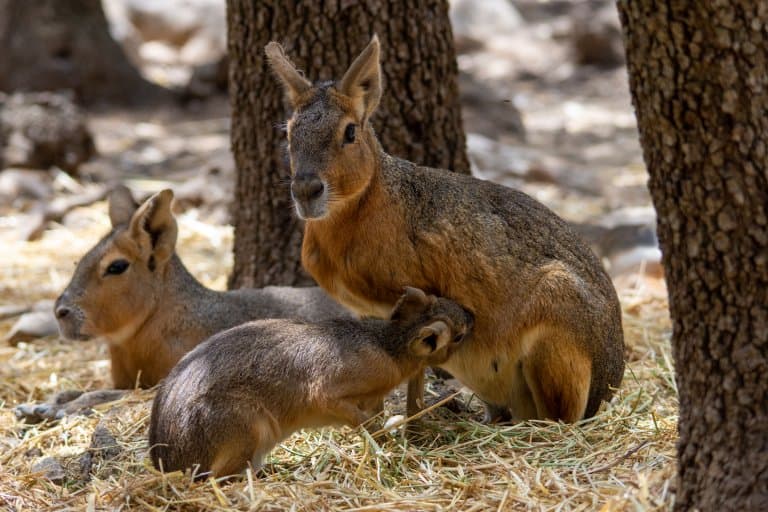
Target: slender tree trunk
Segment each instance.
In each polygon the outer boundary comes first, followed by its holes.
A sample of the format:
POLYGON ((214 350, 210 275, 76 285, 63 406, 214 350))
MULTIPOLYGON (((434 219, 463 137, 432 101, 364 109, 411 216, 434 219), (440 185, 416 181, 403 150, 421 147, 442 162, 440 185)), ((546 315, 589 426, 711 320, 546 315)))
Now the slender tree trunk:
POLYGON ((386 150, 393 154, 427 165, 469 172, 458 99, 457 68, 446 0, 309 2, 296 0, 278 1, 228 0, 230 75, 230 94, 232 105, 232 146, 238 170, 234 217, 235 223, 235 264, 229 285, 236 287, 275 284, 305 284, 312 281, 300 267, 301 232, 299 222, 293 212, 288 185, 289 173, 283 147, 285 136, 279 126, 287 117, 280 86, 267 67, 262 48, 271 40, 281 41, 293 61, 312 81, 338 79, 375 32, 382 41, 385 92, 378 113, 372 122, 386 150))
POLYGON ((0 0, 0 91, 34 91, 71 89, 80 103, 89 104, 104 102, 134 105, 171 98, 170 92, 145 80, 132 65, 109 33, 109 27, 99 0, 0 0))
POLYGON ((646 163, 650 174, 649 186, 658 214, 658 231, 669 290, 670 309, 673 320, 673 345, 680 402, 678 457, 679 473, 676 507, 678 511, 768 510, 768 171, 768 2, 749 0, 694 2, 682 0, 618 0, 624 32, 630 81, 646 163))

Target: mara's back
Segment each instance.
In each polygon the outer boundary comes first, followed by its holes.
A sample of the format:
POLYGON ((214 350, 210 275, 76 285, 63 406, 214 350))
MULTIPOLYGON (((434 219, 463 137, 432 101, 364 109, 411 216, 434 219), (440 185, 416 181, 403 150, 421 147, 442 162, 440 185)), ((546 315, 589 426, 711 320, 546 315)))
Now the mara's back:
MULTIPOLYGON (((411 275, 406 280, 432 287, 433 292, 457 300, 480 317, 478 341, 489 340, 491 348, 500 335, 520 337, 519 345, 526 344, 526 334, 546 326, 560 328, 577 333, 573 340, 592 360, 590 398, 584 415, 590 416, 596 412, 602 397, 610 395, 610 388, 619 387, 623 374, 623 334, 619 301, 611 281, 597 257, 563 220, 546 207, 523 192, 461 174, 417 166, 409 162, 385 156, 392 163, 382 166, 382 180, 407 223, 406 228, 413 243, 415 260, 403 262, 403 269, 411 269, 411 275)), ((478 373, 473 364, 461 366, 461 358, 445 367, 460 374, 478 373)), ((498 366, 491 361, 489 374, 498 366)), ((526 352, 529 347, 521 346, 517 352, 526 352)), ((375 248, 382 255, 384 248, 375 248)))

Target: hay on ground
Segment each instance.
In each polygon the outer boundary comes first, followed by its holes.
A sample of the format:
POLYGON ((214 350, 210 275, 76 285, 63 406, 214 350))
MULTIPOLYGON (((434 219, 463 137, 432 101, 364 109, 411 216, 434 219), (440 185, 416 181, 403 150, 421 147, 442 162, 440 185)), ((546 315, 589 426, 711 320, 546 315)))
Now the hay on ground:
MULTIPOLYGON (((470 411, 456 414, 445 408, 434 408, 413 429, 371 434, 361 428, 326 429, 298 432, 271 453, 262 472, 228 482, 209 480, 196 483, 182 473, 160 474, 152 468, 147 457, 147 428, 153 391, 134 391, 118 402, 100 407, 89 417, 72 417, 55 424, 23 425, 14 418, 13 407, 19 403, 42 399, 64 389, 90 389, 110 387, 106 347, 94 342, 70 343, 53 337, 0 350, 0 508, 15 510, 110 509, 187 510, 547 510, 666 510, 672 507, 674 492, 677 398, 669 345, 670 326, 665 299, 639 288, 622 293, 628 362, 624 383, 613 400, 593 420, 574 425, 546 422, 530 422, 504 426, 480 424, 480 402, 465 391, 457 397, 470 411), (58 484, 32 472, 33 464, 46 456, 58 460, 65 475, 58 484), (118 445, 105 449, 91 447, 97 424, 107 428, 118 445)), ((19 304, 56 296, 65 285, 76 261, 108 228, 104 203, 75 213, 77 229, 52 229, 39 242, 23 243, 0 237, 5 249, 0 257, 0 295, 2 304, 19 304)), ((231 230, 202 224, 190 212, 180 217, 180 254, 195 275, 209 285, 223 289, 230 264, 231 230)), ((402 390, 387 403, 387 415, 403 413, 402 390)), ((428 396, 434 403, 444 388, 432 380, 428 396)), ((0 337, 6 333, 13 320, 0 321, 0 337)))

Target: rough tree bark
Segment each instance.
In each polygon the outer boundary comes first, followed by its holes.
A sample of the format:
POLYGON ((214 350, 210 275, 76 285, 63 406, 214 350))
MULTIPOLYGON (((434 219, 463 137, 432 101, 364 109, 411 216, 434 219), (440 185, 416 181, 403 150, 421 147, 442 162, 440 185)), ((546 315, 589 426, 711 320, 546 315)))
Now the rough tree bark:
POLYGON ((230 287, 261 286, 272 284, 306 284, 312 281, 300 267, 301 231, 291 204, 288 184, 289 174, 283 150, 285 135, 278 127, 287 117, 280 86, 267 67, 262 48, 271 40, 281 41, 292 60, 313 80, 338 79, 375 32, 382 42, 385 93, 373 124, 387 152, 422 164, 469 172, 458 98, 456 62, 446 0, 332 1, 324 2, 227 0, 229 34, 228 49, 230 60, 230 94, 232 106, 232 146, 238 170, 234 215, 235 227, 235 261, 230 287))
POLYGON ((768 510, 768 211, 768 73, 768 2, 749 0, 691 2, 684 0, 619 0, 618 5, 624 30, 629 77, 646 162, 650 176, 649 186, 658 214, 658 234, 663 254, 673 326, 672 339, 680 401, 677 510, 768 510))
POLYGON ((0 0, 0 91, 34 91, 72 89, 79 103, 90 104, 104 102, 127 104, 138 104, 170 98, 168 91, 145 80, 127 59, 119 45, 111 38, 100 0, 0 0))

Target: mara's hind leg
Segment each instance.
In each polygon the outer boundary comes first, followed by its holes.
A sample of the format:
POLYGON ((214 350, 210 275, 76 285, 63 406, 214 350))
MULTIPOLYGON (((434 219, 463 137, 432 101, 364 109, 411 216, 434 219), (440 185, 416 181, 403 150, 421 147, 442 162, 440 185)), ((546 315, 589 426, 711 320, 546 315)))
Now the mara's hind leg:
POLYGON ((216 449, 211 465, 210 472, 215 477, 219 477, 236 475, 244 470, 251 459, 255 450, 250 439, 246 440, 233 438, 216 449))
POLYGON ((523 375, 530 391, 536 408, 536 416, 540 419, 561 420, 565 422, 576 422, 584 417, 590 390, 592 365, 589 356, 574 342, 570 333, 561 329, 553 328, 541 329, 540 334, 532 345, 522 361, 523 375))
POLYGON ((282 438, 280 426, 268 410, 261 410, 259 418, 247 417, 247 425, 243 430, 228 432, 226 441, 220 444, 214 452, 210 471, 216 477, 233 475, 243 472, 250 461, 255 471, 262 467, 263 459, 275 446, 282 438))

